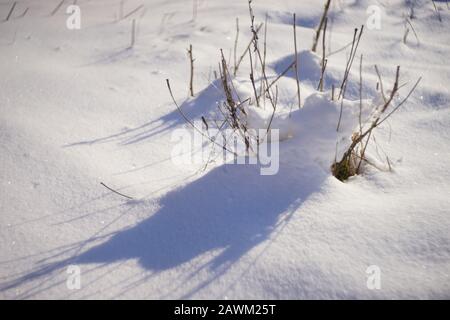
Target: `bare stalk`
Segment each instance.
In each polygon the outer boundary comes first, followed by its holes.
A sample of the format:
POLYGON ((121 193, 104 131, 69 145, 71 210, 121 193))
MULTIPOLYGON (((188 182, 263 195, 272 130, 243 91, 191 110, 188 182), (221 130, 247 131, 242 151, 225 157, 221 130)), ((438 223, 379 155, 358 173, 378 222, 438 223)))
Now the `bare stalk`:
POLYGON ((377 126, 381 125, 384 121, 385 121, 395 112, 405 103, 421 81, 422 77, 420 77, 416 82, 415 84, 406 97, 384 118, 378 122, 377 126))
POLYGON ((52 16, 60 9, 63 4, 65 0, 61 0, 61 1, 54 9, 51 13, 51 17, 52 16))
POLYGON ((385 103, 387 100, 387 99, 384 93, 383 84, 381 76, 377 66, 376 64, 374 67, 377 74, 377 76, 379 80, 377 84, 377 90, 378 88, 378 84, 380 87, 380 89, 383 100, 385 103))
POLYGON ((403 38, 403 43, 406 44, 407 38, 409 32, 409 28, 407 27, 405 27, 405 32, 403 38))
POLYGON ((323 92, 324 75, 327 62, 327 59, 324 57, 326 56, 325 47, 326 34, 327 24, 328 18, 325 18, 324 29, 322 39, 322 60, 321 77, 319 82, 319 86, 318 86, 320 91, 323 92))
POLYGON ((265 89, 264 92, 268 92, 269 89, 282 77, 295 65, 295 61, 293 61, 283 72, 278 75, 277 76, 265 89))
POLYGON ((129 17, 135 13, 137 12, 145 6, 143 5, 141 5, 139 6, 133 10, 129 12, 129 13, 122 17, 121 16, 121 20, 123 20, 129 17))
MULTIPOLYGON (((248 1, 249 6, 249 10, 251 22, 251 29, 253 36, 252 42, 254 47, 255 54, 261 65, 263 64, 263 60, 259 49, 258 42, 257 30, 255 30, 254 25, 254 18, 253 11, 251 5, 251 0, 248 1)), ((271 104, 273 109, 275 109, 276 108, 273 100, 273 94, 269 91, 271 90, 267 90, 267 96, 271 104)), ((267 88, 269 85, 268 80, 266 74, 264 70, 262 70, 262 76, 267 88)))
POLYGON ((276 94, 275 95, 275 108, 274 108, 270 119, 268 125, 266 132, 266 136, 270 130, 271 125, 276 111, 277 102, 278 98, 278 86, 276 86, 275 89, 276 94))
POLYGON ((252 56, 251 52, 249 50, 250 67, 251 69, 250 74, 250 78, 252 85, 255 97, 255 99, 257 107, 260 107, 259 102, 259 98, 256 89, 255 85, 253 69, 252 56))
POLYGON ((345 95, 349 75, 352 65, 354 58, 356 54, 363 31, 364 25, 362 25, 357 39, 356 41, 356 35, 358 30, 356 27, 353 38, 353 42, 349 58, 347 62, 346 69, 345 71, 343 80, 340 87, 340 93, 339 91, 338 101, 342 96, 341 104, 340 113, 336 131, 339 131, 342 116, 343 108, 343 102, 345 95))
POLYGON ((239 34, 239 18, 236 18, 236 35, 234 45, 234 67, 233 72, 234 76, 236 75, 237 67, 237 49, 239 34))
POLYGON ((297 50, 296 29, 296 17, 294 12, 293 16, 293 20, 294 40, 294 49, 295 57, 294 55, 295 60, 295 64, 294 64, 296 80, 297 89, 298 107, 300 110, 301 106, 301 99, 300 90, 298 66, 298 61, 299 59, 297 50))
POLYGON ((410 20, 407 17, 406 22, 410 25, 412 32, 413 30, 413 34, 414 34, 418 44, 420 44, 420 41, 414 27, 413 26, 410 20))
MULTIPOLYGON (((265 74, 267 47, 267 25, 268 15, 266 12, 265 18, 264 29, 264 33, 263 52, 263 59, 261 69, 262 69, 262 73, 265 74)), ((262 95, 262 93, 264 90, 264 80, 265 79, 261 78, 260 95, 262 95)), ((265 96, 264 94, 263 99, 265 96)))
POLYGON ((136 38, 136 21, 134 18, 132 21, 131 38, 130 46, 129 47, 130 49, 134 47, 136 38))
POLYGON ((356 35, 358 30, 359 29, 355 28, 355 32, 354 34, 352 47, 349 58, 347 62, 346 68, 343 80, 340 87, 340 91, 338 99, 344 94, 348 79, 349 73, 351 69, 354 58, 356 54, 363 31, 364 27, 362 24, 358 37, 356 41, 356 35))
POLYGON ((264 31, 264 36, 263 51, 263 55, 262 72, 265 73, 266 58, 267 48, 267 24, 268 16, 267 12, 265 16, 264 31))
POLYGON ((29 7, 27 7, 24 11, 19 17, 19 18, 23 18, 27 13, 29 11, 29 7))
MULTIPOLYGON (((358 117, 359 123, 359 133, 360 137, 362 134, 362 66, 363 56, 362 53, 360 57, 359 74, 359 119, 358 117)), ((366 147, 367 147, 367 143, 366 144, 361 154, 361 158, 357 168, 356 172, 359 172, 362 160, 364 159, 364 155, 366 147)), ((367 140, 367 141, 368 142, 370 138, 370 135, 367 140)))
POLYGON ((415 0, 411 1, 408 1, 410 5, 410 9, 409 16, 410 19, 414 19, 415 17, 414 9, 415 1, 415 0))
POLYGON ((8 21, 10 18, 17 4, 17 1, 15 1, 12 6, 7 16, 5 21, 8 21))
POLYGON ((442 19, 439 11, 436 5, 434 0, 432 0, 433 5, 438 17, 438 19, 442 24, 442 19))
POLYGON ((359 124, 360 134, 362 134, 362 85, 362 67, 363 55, 362 53, 360 57, 359 76, 359 116, 359 124))
POLYGON ((189 88, 190 96, 193 97, 194 97, 193 83, 194 71, 194 61, 193 57, 192 44, 190 44, 188 51, 187 49, 190 62, 190 83, 189 88))
MULTIPOLYGON (((253 42, 253 37, 248 44, 246 48, 238 60, 234 71, 234 75, 236 75, 238 69, 240 64, 244 58, 247 54, 247 51, 249 51, 251 46, 253 42)), ((261 28, 263 24, 261 24, 263 23, 259 24, 255 31, 257 34, 261 28)))
POLYGON ((316 30, 315 36, 313 42, 312 48, 311 50, 316 53, 316 49, 322 28, 326 18, 328 14, 329 7, 331 2, 331 0, 327 0, 327 1, 325 4, 323 13, 318 27, 316 30))
POLYGON ((323 92, 324 78, 324 76, 328 60, 326 58, 322 63, 321 77, 318 84, 317 89, 318 90, 321 92, 323 92))

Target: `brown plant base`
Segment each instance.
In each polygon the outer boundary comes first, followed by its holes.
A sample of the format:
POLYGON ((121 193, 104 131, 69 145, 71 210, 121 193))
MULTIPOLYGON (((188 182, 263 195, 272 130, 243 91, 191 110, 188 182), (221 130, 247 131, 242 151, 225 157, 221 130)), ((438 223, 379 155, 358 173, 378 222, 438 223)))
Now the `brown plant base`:
POLYGON ((353 155, 348 155, 350 156, 345 156, 341 161, 333 163, 332 167, 331 165, 331 169, 333 176, 335 176, 338 180, 343 181, 347 180, 349 177, 357 175, 357 164, 353 155))

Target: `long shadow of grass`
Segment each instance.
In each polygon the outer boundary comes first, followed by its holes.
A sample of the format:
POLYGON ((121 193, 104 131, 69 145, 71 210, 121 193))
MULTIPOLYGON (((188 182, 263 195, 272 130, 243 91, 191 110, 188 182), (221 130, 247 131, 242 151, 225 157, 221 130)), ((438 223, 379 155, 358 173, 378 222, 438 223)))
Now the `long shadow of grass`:
POLYGON ((223 252, 210 263, 212 267, 236 260, 256 244, 266 239, 273 229, 282 213, 286 212, 293 205, 318 189, 321 179, 311 176, 307 182, 298 176, 305 178, 305 174, 292 172, 286 165, 282 165, 278 174, 273 176, 261 176, 258 166, 247 166, 230 164, 215 169, 199 179, 182 188, 169 193, 160 200, 161 209, 151 217, 134 227, 117 234, 105 243, 93 248, 79 256, 77 261, 84 263, 115 261, 119 260, 137 258, 142 267, 152 270, 163 270, 175 267, 213 249, 226 248, 223 252))
POLYGON ((326 174, 318 174, 317 167, 297 166, 282 162, 278 174, 271 176, 261 176, 259 165, 238 165, 228 164, 214 169, 194 182, 168 193, 159 201, 160 209, 154 214, 131 228, 117 232, 104 242, 76 255, 72 258, 45 264, 18 278, 3 285, 0 290, 4 291, 21 285, 31 280, 43 280, 54 272, 63 269, 69 264, 99 264, 106 265, 135 258, 144 270, 159 272, 175 268, 213 250, 220 249, 201 269, 208 268, 212 276, 203 284, 196 286, 200 289, 221 275, 226 268, 237 261, 254 247, 266 240, 276 229, 281 218, 295 209, 310 195, 319 189, 326 174))

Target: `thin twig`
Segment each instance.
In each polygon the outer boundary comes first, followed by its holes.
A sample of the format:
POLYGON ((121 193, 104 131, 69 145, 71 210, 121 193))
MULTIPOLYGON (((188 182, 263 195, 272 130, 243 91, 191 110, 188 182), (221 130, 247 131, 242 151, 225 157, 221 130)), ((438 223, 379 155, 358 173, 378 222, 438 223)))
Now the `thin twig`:
POLYGON ((138 11, 145 6, 143 5, 141 5, 139 6, 127 14, 120 19, 123 20, 127 18, 132 15, 138 11))
MULTIPOLYGON (((234 74, 236 74, 237 71, 240 65, 240 64, 246 55, 250 48, 253 42, 253 38, 252 38, 244 51, 238 60, 238 61, 235 68, 234 74)), ((258 33, 261 28, 263 24, 262 22, 256 29, 256 33, 258 33)))
POLYGON ((348 59, 346 69, 343 80, 340 87, 340 91, 338 99, 344 94, 347 85, 348 79, 349 74, 352 66, 353 61, 357 51, 363 31, 364 27, 364 25, 362 25, 356 41, 355 43, 356 35, 358 30, 356 27, 354 35, 352 48, 350 54, 349 61, 348 59))
POLYGON ((294 12, 293 16, 293 20, 294 40, 294 50, 295 56, 294 54, 295 61, 295 65, 294 63, 296 81, 297 91, 298 104, 298 108, 301 109, 301 98, 300 91, 298 63, 299 58, 298 55, 297 49, 296 30, 296 16, 294 12))
MULTIPOLYGON (((365 157, 365 153, 372 134, 373 130, 370 130, 365 143, 362 150, 361 151, 360 160, 356 169, 356 174, 359 174, 360 172, 360 168, 362 161, 366 159, 365 157)), ((363 144, 363 142, 361 139, 361 144, 363 144)))
POLYGON ((324 76, 325 71, 327 66, 328 59, 324 59, 324 61, 322 63, 323 65, 321 69, 321 76, 319 80, 319 82, 317 88, 318 91, 323 92, 324 76))
MULTIPOLYGON (((249 10, 251 22, 251 30, 253 34, 253 38, 252 41, 257 58, 258 58, 261 65, 263 64, 263 60, 259 48, 258 43, 258 39, 257 30, 255 30, 254 25, 254 18, 253 11, 251 5, 251 0, 248 1, 249 6, 249 10)), ((275 109, 276 108, 273 100, 273 94, 269 91, 271 90, 267 90, 267 96, 271 104, 273 109, 275 109)), ((262 75, 267 88, 269 85, 268 81, 267 76, 264 70, 262 70, 262 75)))
POLYGON ((409 32, 409 28, 406 27, 405 32, 403 38, 403 43, 406 44, 407 38, 409 32))
MULTIPOLYGON (((263 60, 261 68, 262 68, 262 73, 265 74, 266 67, 266 63, 267 45, 267 24, 268 16, 267 12, 265 16, 264 31, 263 52, 263 60)), ((261 79, 260 96, 264 90, 264 82, 262 77, 261 79)), ((264 94, 263 99, 265 96, 264 94)))
POLYGON ((377 74, 379 80, 378 83, 380 87, 381 94, 384 102, 388 101, 387 100, 385 95, 384 92, 382 79, 379 71, 377 65, 374 66, 374 67, 377 74))
POLYGON ((252 56, 251 51, 249 51, 250 67, 251 69, 250 74, 250 78, 252 85, 255 97, 255 99, 257 107, 260 107, 259 102, 259 98, 256 89, 255 85, 253 69, 252 56))
POLYGON ((282 77, 294 66, 296 62, 294 61, 281 73, 266 87, 264 91, 266 92, 267 91, 282 77))
POLYGON ((276 111, 277 102, 278 98, 278 86, 276 86, 275 89, 276 93, 275 98, 275 108, 274 108, 270 119, 268 125, 266 132, 266 137, 267 135, 270 130, 271 125, 276 111))
POLYGON ((325 52, 325 46, 326 34, 327 24, 328 18, 325 18, 324 29, 322 39, 322 52, 323 52, 322 56, 321 75, 319 83, 318 88, 322 93, 323 91, 324 75, 327 62, 327 60, 325 57, 326 53, 325 52))
POLYGON ((417 43, 420 44, 420 41, 414 27, 413 26, 410 20, 407 18, 406 20, 407 22, 410 26, 417 40, 417 43))
POLYGON ((12 6, 7 16, 5 21, 8 21, 10 18, 17 4, 17 1, 15 1, 12 6))
POLYGON ((390 171, 392 171, 392 169, 390 161, 388 156, 386 154, 386 160, 388 164, 389 170, 390 171))
MULTIPOLYGON (((375 128, 381 124, 379 121, 381 115, 387 108, 390 104, 398 90, 398 83, 400 66, 397 67, 395 82, 392 90, 390 95, 388 99, 381 108, 380 111, 379 115, 375 118, 370 126, 364 133, 360 135, 355 139, 353 141, 349 148, 345 153, 343 158, 348 157, 352 153, 354 148, 375 128)), ((412 91, 408 95, 404 101, 408 98, 412 91)), ((414 91, 415 87, 415 85, 413 89, 414 91)))
POLYGON ((323 13, 318 27, 316 30, 315 36, 313 40, 312 51, 316 53, 316 49, 317 45, 320 35, 321 30, 323 26, 325 20, 328 14, 328 10, 330 5, 331 0, 327 0, 327 1, 325 4, 323 13))
POLYGON ((173 93, 171 89, 169 79, 166 79, 166 81, 170 95, 171 95, 172 100, 180 113, 186 122, 190 125, 199 133, 204 137, 205 137, 213 143, 217 145, 227 151, 235 155, 236 155, 236 153, 230 150, 219 144, 213 139, 207 135, 204 134, 202 130, 198 129, 194 124, 182 111, 180 107, 176 101, 173 95, 173 93))
MULTIPOLYGON (((362 68, 363 54, 360 55, 359 75, 359 120, 359 135, 362 135, 362 86, 363 88, 362 79, 362 68)), ((368 136, 367 142, 361 154, 361 159, 356 170, 356 174, 357 173, 359 172, 362 161, 363 158, 364 160, 364 154, 368 143, 370 139, 370 135, 368 136)))
POLYGON ((18 16, 18 18, 22 18, 26 15, 29 10, 29 8, 28 6, 20 16, 18 16))
POLYGON ((234 45, 234 66, 233 75, 236 76, 237 66, 237 49, 239 34, 239 18, 236 18, 236 35, 234 45))
POLYGON ((265 71, 266 60, 267 46, 267 30, 268 22, 267 24, 268 18, 268 14, 266 13, 265 17, 264 30, 264 34, 263 51, 263 62, 262 66, 263 74, 265 71))
POLYGON ((102 182, 100 182, 100 184, 109 190, 119 195, 128 199, 134 200, 134 198, 123 194, 111 188, 102 182))
POLYGON ((328 58, 333 55, 342 51, 349 47, 351 44, 352 46, 353 41, 351 41, 342 47, 332 52, 330 52, 327 54, 327 58, 328 58))
POLYGON ((360 57, 359 76, 359 99, 359 122, 360 134, 362 134, 362 86, 363 88, 362 79, 362 67, 363 55, 362 53, 360 57))
POLYGON ((439 21, 442 23, 442 21, 440 13, 436 5, 434 0, 432 0, 433 5, 436 12, 438 16, 439 21))
POLYGON ((359 33, 357 41, 355 43, 356 35, 358 30, 356 27, 355 29, 352 46, 349 59, 348 58, 346 69, 345 71, 343 80, 340 87, 340 93, 339 91, 338 101, 342 96, 340 111, 339 118, 336 131, 339 131, 343 110, 343 102, 345 95, 349 75, 352 65, 355 56, 357 51, 362 34, 364 26, 365 25, 362 25, 359 33))
POLYGON ((408 1, 410 4, 410 8, 409 17, 410 19, 414 19, 415 18, 414 9, 415 1, 408 1))
POLYGON ((380 121, 379 122, 377 125, 378 126, 380 125, 386 120, 396 111, 397 111, 400 106, 403 105, 410 96, 412 93, 416 88, 420 82, 422 78, 421 76, 416 82, 412 89, 410 90, 408 94, 393 110, 384 118, 380 121))
POLYGON ((136 38, 136 21, 134 18, 132 21, 131 38, 130 46, 129 47, 130 49, 134 47, 136 38))
POLYGON ((51 16, 53 16, 60 8, 64 2, 66 0, 62 0, 55 8, 51 13, 51 16))
POLYGON ((190 83, 189 88, 190 96, 193 97, 194 97, 193 85, 194 69, 194 61, 193 56, 192 45, 191 43, 188 50, 188 54, 190 62, 190 83))

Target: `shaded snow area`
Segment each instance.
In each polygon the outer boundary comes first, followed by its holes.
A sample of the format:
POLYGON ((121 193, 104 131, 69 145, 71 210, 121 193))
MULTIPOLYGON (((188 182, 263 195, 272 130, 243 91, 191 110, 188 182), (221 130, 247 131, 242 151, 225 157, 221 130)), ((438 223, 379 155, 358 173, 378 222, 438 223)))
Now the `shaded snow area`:
POLYGON ((379 0, 331 0, 324 43, 327 62, 321 91, 317 89, 322 73, 322 37, 315 52, 311 51, 314 34, 322 15, 324 1, 255 0, 252 4, 256 27, 268 20, 258 33, 260 52, 266 39, 265 78, 252 45, 255 87, 250 79, 249 53, 245 54, 235 76, 228 74, 233 100, 239 101, 240 119, 247 130, 274 129, 279 135, 252 136, 265 141, 275 172, 263 174, 268 163, 238 164, 231 158, 217 156, 223 141, 192 146, 186 138, 196 131, 185 120, 214 128, 223 114, 226 97, 219 69, 221 51, 231 70, 234 66, 237 17, 240 25, 236 51, 238 60, 253 37, 247 0, 154 1, 150 0, 78 0, 74 8, 59 0, 31 1, 0 0, 0 295, 1 299, 286 299, 343 299, 450 298, 450 65, 450 11, 445 1, 427 1, 379 0), (339 161, 361 128, 368 128, 384 103, 380 85, 388 97, 394 85, 397 65, 400 69, 399 88, 386 115, 407 96, 419 77, 423 77, 406 102, 371 134, 360 174, 341 182, 330 173, 335 158, 339 161), (349 74, 344 99, 337 99, 351 51, 354 28, 365 27, 349 74), (275 113, 267 95, 261 94, 258 108, 254 95, 279 76, 269 94, 276 102, 275 113), (187 50, 191 43, 194 62, 193 97, 189 96, 190 62, 187 50), (301 101, 299 109, 296 75, 292 62, 297 61, 301 101), (206 149, 207 161, 188 161, 206 149), (297 54, 294 47, 293 12, 296 16, 297 54), (175 104, 165 81, 169 78, 175 104), (133 19, 135 23, 135 40, 132 44, 133 19), (80 12, 79 29, 74 18, 80 12))

